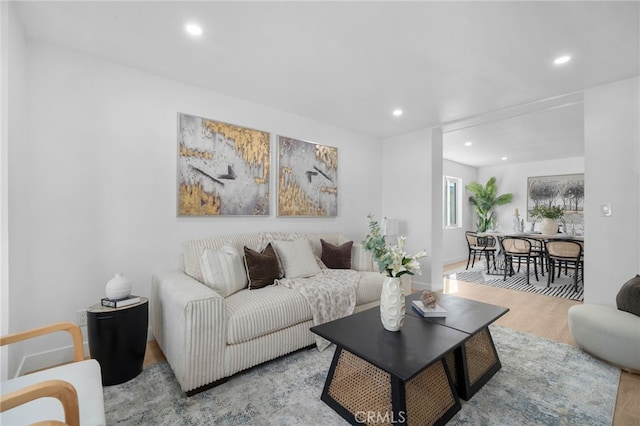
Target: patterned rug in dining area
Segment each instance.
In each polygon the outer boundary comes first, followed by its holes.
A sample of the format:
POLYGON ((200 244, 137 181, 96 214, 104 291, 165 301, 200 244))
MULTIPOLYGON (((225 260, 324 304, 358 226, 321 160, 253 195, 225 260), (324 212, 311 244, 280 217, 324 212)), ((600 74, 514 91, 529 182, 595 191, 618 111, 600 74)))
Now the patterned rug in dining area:
POLYGON ((508 275, 503 282, 503 275, 488 274, 486 269, 482 270, 476 264, 476 268, 450 273, 446 273, 445 277, 462 281, 475 283, 504 288, 569 299, 579 301, 583 301, 583 282, 579 279, 577 291, 574 291, 573 279, 573 275, 570 270, 566 276, 563 269, 560 277, 556 277, 553 283, 547 288, 547 274, 543 278, 539 273, 539 280, 537 281, 533 272, 531 272, 529 283, 527 285, 525 272, 516 273, 510 277, 508 275))

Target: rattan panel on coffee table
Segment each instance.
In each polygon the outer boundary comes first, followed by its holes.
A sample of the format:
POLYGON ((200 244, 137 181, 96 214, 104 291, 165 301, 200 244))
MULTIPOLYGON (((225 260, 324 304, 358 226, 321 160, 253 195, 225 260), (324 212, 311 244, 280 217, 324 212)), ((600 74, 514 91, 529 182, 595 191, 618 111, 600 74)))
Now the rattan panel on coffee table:
POLYGON ((474 385, 492 368, 496 365, 499 361, 491 340, 488 329, 484 329, 472 337, 464 344, 466 360, 466 364, 468 371, 470 387, 474 385))
POLYGON ((411 425, 429 425, 436 424, 438 420, 444 417, 448 411, 455 407, 457 399, 447 377, 447 373, 442 362, 436 362, 405 384, 405 393, 407 413, 407 423, 411 425))
POLYGON ((328 392, 329 396, 355 416, 359 412, 369 413, 367 412, 392 413, 391 375, 377 367, 367 362, 347 351, 343 350, 340 354, 328 392))

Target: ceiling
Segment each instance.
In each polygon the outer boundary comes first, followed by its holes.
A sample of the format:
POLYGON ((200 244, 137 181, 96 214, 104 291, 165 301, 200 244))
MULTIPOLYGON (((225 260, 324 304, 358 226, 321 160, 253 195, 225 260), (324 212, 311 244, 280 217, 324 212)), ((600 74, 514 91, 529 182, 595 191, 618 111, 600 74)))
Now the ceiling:
MULTIPOLYGON (((15 3, 27 37, 96 57, 379 138, 385 138, 566 94, 640 74, 640 3, 604 1, 574 2, 390 2, 268 2, 170 1, 116 2, 110 1, 30 2, 15 3), (183 31, 188 20, 202 25, 204 34, 196 40, 183 31), (570 54, 573 60, 562 66, 554 66, 552 60, 560 54, 570 54), (398 107, 405 112, 399 118, 390 114, 398 107)), ((575 153, 582 145, 581 104, 522 115, 445 134, 445 157, 476 166, 500 163, 499 157, 537 159, 530 143, 551 145, 554 153, 575 153), (462 150, 455 144, 473 139, 472 149, 462 150), (503 154, 506 144, 512 154, 503 154)))

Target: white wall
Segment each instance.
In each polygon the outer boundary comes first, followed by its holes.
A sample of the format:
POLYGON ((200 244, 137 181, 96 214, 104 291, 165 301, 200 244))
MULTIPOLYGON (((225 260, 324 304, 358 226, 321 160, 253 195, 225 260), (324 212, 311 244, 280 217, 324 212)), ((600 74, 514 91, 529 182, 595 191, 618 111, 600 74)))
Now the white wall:
MULTIPOLYGON (((9 159, 15 147, 25 142, 26 104, 24 100, 26 91, 26 44, 13 3, 1 2, 0 20, 2 62, 0 85, 1 113, 0 122, 1 134, 0 167, 1 205, 0 216, 1 220, 0 231, 1 246, 0 247, 1 312, 2 335, 21 327, 21 314, 19 309, 10 309, 17 301, 28 294, 24 288, 10 288, 9 283, 11 274, 9 261, 10 217, 13 213, 10 206, 12 196, 9 192, 10 172, 15 166, 9 159)), ((19 343, 2 347, 2 358, 10 361, 2 363, 2 380, 6 379, 9 372, 15 370, 21 357, 23 345, 19 343)))
POLYGON ((462 215, 461 227, 457 228, 443 229, 443 261, 445 265, 468 259, 468 248, 465 236, 465 231, 471 230, 475 230, 475 213, 468 200, 469 196, 464 187, 473 181, 477 181, 478 169, 474 167, 447 160, 443 160, 443 175, 462 179, 461 196, 462 201, 460 208, 462 215))
MULTIPOLYGON (((530 223, 526 221, 527 201, 527 177, 558 175, 584 173, 585 167, 585 157, 575 157, 548 161, 521 163, 503 166, 483 167, 478 169, 478 182, 484 185, 490 177, 496 176, 499 194, 513 193, 513 201, 507 205, 496 208, 499 223, 503 231, 511 231, 513 227, 513 219, 514 209, 518 208, 520 217, 525 220, 525 229, 530 231, 530 223)), ((536 223, 535 230, 539 230, 540 223, 536 223)))
MULTIPOLYGON (((97 302, 104 294, 104 285, 118 270, 132 279, 134 293, 148 296, 153 272, 177 268, 182 240, 238 232, 290 230, 301 231, 341 231, 358 242, 367 232, 367 213, 382 214, 381 173, 382 144, 379 140, 142 72, 42 44, 28 43, 27 98, 28 105, 27 140, 12 148, 9 189, 11 194, 11 276, 10 289, 23 288, 28 296, 11 302, 11 310, 19 314, 25 327, 63 320, 75 321, 75 312, 97 302), (269 217, 176 217, 177 111, 272 132, 271 213, 269 217), (275 217, 276 181, 275 134, 284 135, 339 147, 339 217, 320 219, 275 217)), ((59 340, 46 340, 27 347, 27 354, 58 346, 59 340)))
POLYGON ((391 138, 385 139, 383 145, 383 212, 385 216, 398 218, 400 222, 400 235, 407 236, 406 250, 410 256, 423 249, 427 251, 428 257, 421 260, 422 275, 412 277, 413 288, 423 288, 438 289, 442 287, 442 200, 440 183, 442 179, 442 140, 435 140, 431 128, 391 138), (434 176, 438 176, 435 184, 440 188, 437 198, 433 196, 434 176), (440 225, 435 229, 431 224, 436 220, 440 225))
POLYGON ((615 306, 615 297, 623 283, 640 272, 640 117, 640 78, 636 77, 586 90, 584 98, 585 112, 585 236, 588 245, 585 254, 585 274, 587 281, 585 288, 585 302, 615 306), (611 202, 613 216, 605 217, 600 215, 600 205, 611 202))

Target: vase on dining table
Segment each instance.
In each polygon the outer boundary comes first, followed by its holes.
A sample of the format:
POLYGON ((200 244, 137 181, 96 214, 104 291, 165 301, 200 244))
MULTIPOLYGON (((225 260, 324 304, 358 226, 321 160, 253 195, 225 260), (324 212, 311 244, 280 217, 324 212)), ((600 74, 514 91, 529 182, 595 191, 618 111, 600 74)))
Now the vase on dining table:
POLYGON ((385 329, 389 331, 399 331, 404 323, 405 311, 405 297, 400 277, 394 277, 386 276, 383 283, 380 304, 381 321, 385 329))
POLYGON ((551 218, 543 218, 540 228, 542 234, 545 235, 553 235, 557 233, 558 231, 558 224, 556 220, 551 218))

